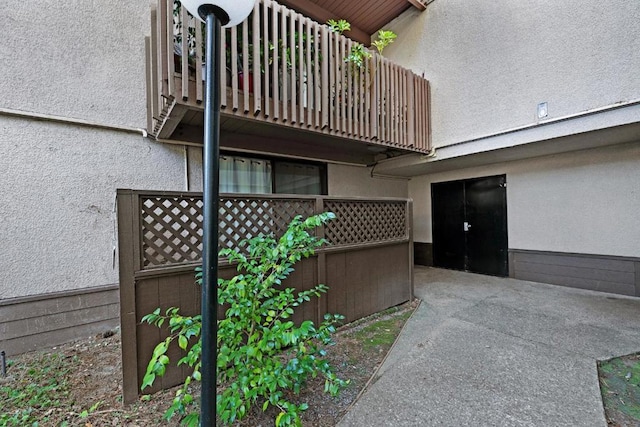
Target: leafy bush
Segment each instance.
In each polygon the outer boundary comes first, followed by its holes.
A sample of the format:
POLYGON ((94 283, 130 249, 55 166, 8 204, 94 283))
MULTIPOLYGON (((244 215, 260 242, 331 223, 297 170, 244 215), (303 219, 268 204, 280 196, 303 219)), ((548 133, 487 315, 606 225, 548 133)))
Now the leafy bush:
MULTIPOLYGON (((347 382, 336 377, 325 357, 326 353, 322 346, 329 344, 336 325, 344 316, 327 314, 319 326, 308 320, 297 325, 290 320, 295 308, 326 292, 328 288, 323 283, 309 290, 298 292, 291 288, 282 288, 282 282, 292 272, 294 263, 310 256, 325 242, 312 236, 309 231, 335 217, 333 213, 325 213, 302 220, 299 216, 292 221, 284 235, 279 239, 262 235, 241 243, 241 247, 247 246, 246 251, 225 249, 219 255, 237 263, 239 274, 229 280, 218 279, 218 301, 227 307, 225 318, 218 321, 217 362, 217 378, 225 387, 217 397, 217 414, 225 424, 230 424, 246 415, 252 405, 260 401, 264 411, 271 405, 280 409, 275 422, 276 426, 300 425, 300 414, 309 407, 304 403, 297 405, 286 398, 285 390, 290 390, 297 394, 308 378, 322 375, 325 379, 325 391, 335 396, 347 382)), ((170 361, 166 353, 173 340, 187 353, 177 364, 188 364, 194 371, 178 391, 172 405, 164 415, 167 420, 177 413, 183 416, 182 425, 198 426, 198 413, 187 413, 194 400, 188 388, 192 380, 200 381, 201 345, 200 338, 201 316, 181 316, 178 308, 170 308, 163 316, 158 308, 142 320, 160 327, 167 321, 171 335, 156 346, 143 380, 142 390, 151 385, 157 376, 163 376, 170 361)))

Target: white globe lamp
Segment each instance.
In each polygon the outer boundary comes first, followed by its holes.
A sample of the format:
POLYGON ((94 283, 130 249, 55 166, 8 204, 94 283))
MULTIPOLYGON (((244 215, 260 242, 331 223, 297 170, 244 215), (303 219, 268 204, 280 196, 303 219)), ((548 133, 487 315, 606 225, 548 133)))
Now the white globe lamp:
POLYGON ((235 26, 243 22, 248 16, 254 8, 255 0, 181 0, 181 4, 195 17, 204 22, 207 14, 213 12, 220 21, 223 28, 235 26))

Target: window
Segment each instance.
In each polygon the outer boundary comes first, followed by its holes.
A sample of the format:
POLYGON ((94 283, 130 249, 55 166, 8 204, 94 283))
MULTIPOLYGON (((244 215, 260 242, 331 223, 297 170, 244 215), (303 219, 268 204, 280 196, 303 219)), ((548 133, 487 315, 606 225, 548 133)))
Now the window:
POLYGON ((231 154, 221 154, 220 159, 220 191, 224 193, 279 194, 326 194, 326 168, 323 164, 274 159, 270 159, 231 154))
POLYGON ((270 161, 266 160, 235 156, 230 156, 222 155, 220 158, 220 191, 224 193, 252 193, 257 194, 272 193, 272 166, 270 161))

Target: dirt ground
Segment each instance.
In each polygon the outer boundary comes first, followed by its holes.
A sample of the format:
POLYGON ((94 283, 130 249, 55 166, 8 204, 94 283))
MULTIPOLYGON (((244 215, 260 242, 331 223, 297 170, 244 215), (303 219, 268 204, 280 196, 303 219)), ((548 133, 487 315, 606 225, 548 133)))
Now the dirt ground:
MULTIPOLYGON (((109 332, 93 338, 57 347, 45 352, 34 352, 9 359, 8 377, 0 379, 0 385, 5 395, 18 394, 32 386, 45 387, 52 376, 47 369, 64 369, 56 387, 62 396, 47 395, 46 402, 26 402, 26 397, 12 407, 2 400, 7 396, 0 396, 0 415, 13 416, 13 421, 0 421, 0 425, 71 426, 140 426, 179 425, 175 417, 168 424, 161 417, 175 395, 175 388, 142 398, 133 405, 122 405, 122 383, 120 335, 116 332, 109 332), (24 415, 23 421, 15 421, 17 412, 24 415), (53 361, 59 363, 52 368, 53 361)), ((306 402, 310 405, 303 418, 303 426, 334 426, 360 393, 383 360, 406 320, 417 306, 417 302, 411 302, 382 314, 342 327, 335 336, 336 345, 329 348, 330 362, 340 378, 352 380, 336 399, 322 392, 325 384, 321 379, 311 381, 297 398, 297 402, 306 402)), ((237 426, 272 426, 276 414, 273 410, 263 413, 260 408, 256 408, 237 426)))

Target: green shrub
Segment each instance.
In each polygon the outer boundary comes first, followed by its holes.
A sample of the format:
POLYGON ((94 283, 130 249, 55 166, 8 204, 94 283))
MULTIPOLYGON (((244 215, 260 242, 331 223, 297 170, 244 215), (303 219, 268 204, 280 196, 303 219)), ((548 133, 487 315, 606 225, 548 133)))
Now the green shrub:
MULTIPOLYGON (((230 424, 246 415, 252 405, 260 402, 264 411, 271 405, 278 408, 279 413, 275 421, 276 426, 300 425, 300 414, 309 407, 306 403, 296 404, 287 400, 284 391, 290 390, 297 394, 308 378, 322 375, 325 379, 325 391, 335 396, 347 382, 336 377, 325 357, 323 346, 329 344, 336 325, 344 316, 327 314, 319 326, 308 320, 296 325, 290 319, 296 307, 326 292, 328 288, 323 283, 309 290, 298 292, 291 288, 282 288, 282 282, 293 270, 293 265, 304 257, 309 257, 325 242, 312 236, 309 231, 335 217, 333 213, 325 213, 302 220, 299 216, 292 221, 284 235, 279 239, 262 235, 241 243, 240 247, 247 246, 246 251, 225 249, 220 252, 220 256, 238 264, 239 274, 229 280, 218 279, 218 301, 227 308, 224 319, 218 321, 217 362, 217 378, 225 387, 217 397, 217 414, 225 424, 230 424)), ((163 316, 158 308, 142 320, 160 327, 167 321, 171 335, 156 346, 142 384, 143 390, 152 384, 157 376, 163 376, 170 361, 166 353, 171 342, 176 340, 186 354, 177 364, 188 364, 194 371, 178 391, 172 405, 164 415, 167 420, 175 414, 183 415, 182 424, 198 426, 198 413, 188 413, 193 400, 188 387, 193 380, 200 381, 200 338, 201 316, 181 316, 178 308, 170 308, 163 316)))

